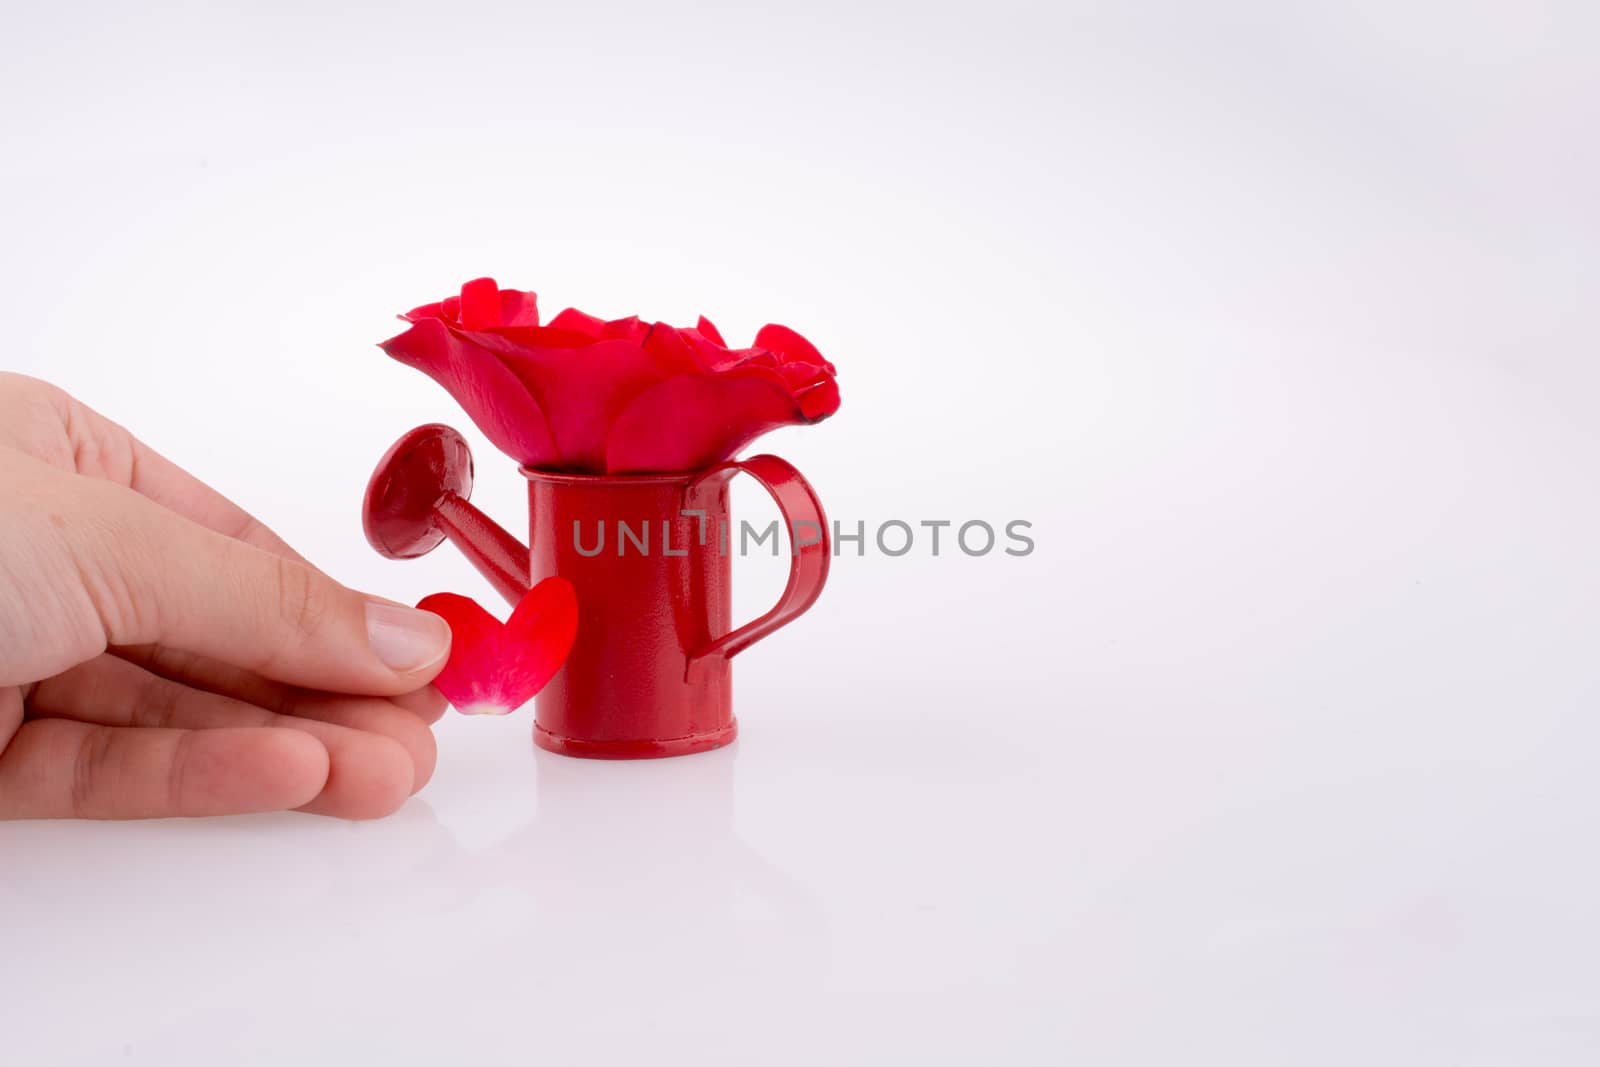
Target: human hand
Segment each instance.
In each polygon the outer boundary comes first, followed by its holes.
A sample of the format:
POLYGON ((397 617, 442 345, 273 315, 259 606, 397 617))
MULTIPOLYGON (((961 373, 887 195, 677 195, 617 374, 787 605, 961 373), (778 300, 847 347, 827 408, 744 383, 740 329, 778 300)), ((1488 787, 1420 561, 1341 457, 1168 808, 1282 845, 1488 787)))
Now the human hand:
POLYGON ((134 818, 294 809, 351 818, 387 815, 430 778, 436 757, 430 725, 444 712, 444 699, 427 684, 446 662, 450 630, 439 617, 352 591, 319 572, 244 511, 60 390, 33 379, 0 372, 0 818, 134 818))

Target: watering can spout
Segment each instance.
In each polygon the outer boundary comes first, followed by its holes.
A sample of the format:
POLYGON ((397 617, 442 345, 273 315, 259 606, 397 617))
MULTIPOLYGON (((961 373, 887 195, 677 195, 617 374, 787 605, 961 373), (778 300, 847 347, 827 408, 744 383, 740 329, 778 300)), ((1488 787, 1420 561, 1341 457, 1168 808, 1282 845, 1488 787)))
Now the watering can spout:
POLYGON ((405 559, 423 556, 448 538, 510 604, 517 604, 530 587, 530 553, 525 545, 469 502, 474 475, 470 449, 459 432, 438 423, 413 429, 397 441, 380 460, 370 480, 363 505, 363 525, 369 543, 386 558, 405 559))

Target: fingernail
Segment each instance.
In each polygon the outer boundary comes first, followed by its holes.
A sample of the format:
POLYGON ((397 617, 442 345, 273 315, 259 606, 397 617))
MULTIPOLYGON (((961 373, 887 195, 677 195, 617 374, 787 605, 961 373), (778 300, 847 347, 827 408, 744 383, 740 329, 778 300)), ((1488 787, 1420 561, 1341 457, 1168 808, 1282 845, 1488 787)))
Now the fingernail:
POLYGON ((438 615, 398 605, 368 600, 366 607, 366 617, 370 644, 377 656, 392 670, 403 673, 414 671, 443 659, 450 645, 450 631, 447 623, 438 615))

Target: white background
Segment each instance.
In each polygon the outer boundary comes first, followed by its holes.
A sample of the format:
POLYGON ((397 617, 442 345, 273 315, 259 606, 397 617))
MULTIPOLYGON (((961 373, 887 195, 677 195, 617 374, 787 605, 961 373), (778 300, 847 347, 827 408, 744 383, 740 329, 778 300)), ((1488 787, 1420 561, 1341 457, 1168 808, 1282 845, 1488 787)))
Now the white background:
MULTIPOLYGON (((737 661, 738 744, 697 758, 618 765, 567 760, 531 749, 531 708, 499 721, 445 719, 436 780, 393 819, 360 826, 295 816, 136 825, 0 825, 0 1063, 598 1063, 1589 1064, 1600 1060, 1597 491, 1600 23, 1589 3, 682 5, 6 4, 0 30, 0 366, 57 380, 238 500, 345 582, 404 600, 447 587, 495 601, 450 549, 406 565, 379 560, 361 539, 357 504, 373 461, 400 431, 432 419, 467 426, 442 389, 375 350, 399 311, 483 274, 540 293, 544 306, 688 322, 704 311, 738 344, 769 320, 798 327, 840 365, 844 407, 834 420, 763 440, 806 472, 839 520, 1029 519, 1039 547, 1030 557, 843 556, 813 613, 737 661)), ((519 528, 522 481, 476 434, 481 507, 519 528)), ((758 611, 782 583, 775 561, 742 560, 740 606, 758 611)))

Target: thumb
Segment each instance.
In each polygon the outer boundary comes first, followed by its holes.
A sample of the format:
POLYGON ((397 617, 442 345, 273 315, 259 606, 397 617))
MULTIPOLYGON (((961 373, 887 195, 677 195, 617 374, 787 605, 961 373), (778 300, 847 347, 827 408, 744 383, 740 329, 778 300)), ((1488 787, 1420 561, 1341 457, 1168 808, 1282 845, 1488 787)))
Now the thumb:
POLYGON ((65 524, 84 594, 109 645, 158 644, 225 661, 282 682, 326 691, 378 695, 406 694, 428 683, 443 666, 450 647, 449 625, 435 615, 351 590, 306 564, 218 534, 121 487, 74 477, 87 521, 65 524))

